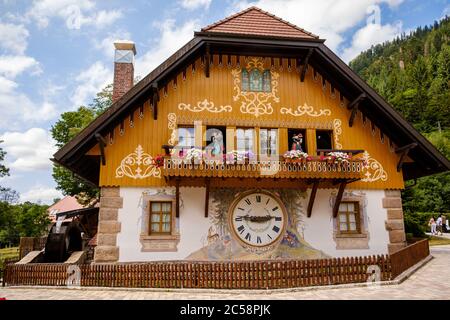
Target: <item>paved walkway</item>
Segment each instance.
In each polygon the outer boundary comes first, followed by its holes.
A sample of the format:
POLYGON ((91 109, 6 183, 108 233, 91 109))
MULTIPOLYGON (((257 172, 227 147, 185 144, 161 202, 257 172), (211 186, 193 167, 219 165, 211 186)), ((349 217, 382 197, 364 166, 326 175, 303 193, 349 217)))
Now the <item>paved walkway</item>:
POLYGON ((376 287, 359 287, 332 289, 317 289, 305 291, 281 292, 257 294, 239 293, 183 292, 164 292, 129 290, 90 290, 68 289, 0 288, 0 296, 9 299, 48 299, 52 300, 65 299, 75 300, 86 299, 90 300, 97 299, 203 299, 209 300, 214 299, 312 299, 338 299, 342 300, 355 299, 427 299, 450 299, 450 246, 432 247, 431 251, 434 258, 401 284, 376 287))

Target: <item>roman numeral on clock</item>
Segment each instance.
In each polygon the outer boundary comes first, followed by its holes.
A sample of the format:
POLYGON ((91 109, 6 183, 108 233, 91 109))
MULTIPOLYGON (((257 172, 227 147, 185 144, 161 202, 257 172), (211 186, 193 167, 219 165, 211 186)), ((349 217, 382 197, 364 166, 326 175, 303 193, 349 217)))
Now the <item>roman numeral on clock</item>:
POLYGON ((237 216, 235 219, 235 221, 242 221, 243 219, 243 217, 241 216, 237 216))
POLYGON ((271 229, 275 232, 278 233, 280 230, 280 228, 276 226, 275 226, 271 229))
POLYGON ((275 221, 280 221, 283 219, 280 217, 275 217, 275 221))
POLYGON ((251 237, 250 233, 247 233, 245 237, 246 240, 251 241, 251 237))
POLYGON ((249 205, 251 205, 251 201, 247 198, 246 200, 245 198, 245 202, 249 205))
POLYGON ((262 243, 262 241, 260 237, 258 235, 257 237, 257 243, 262 243))
POLYGON ((278 208, 280 207, 276 206, 278 207, 275 207, 271 210, 274 211, 278 210, 278 208))
POLYGON ((237 228, 237 229, 241 235, 245 230, 245 227, 242 225, 237 228))
POLYGON ((256 202, 260 203, 261 201, 261 196, 260 195, 256 195, 256 202))

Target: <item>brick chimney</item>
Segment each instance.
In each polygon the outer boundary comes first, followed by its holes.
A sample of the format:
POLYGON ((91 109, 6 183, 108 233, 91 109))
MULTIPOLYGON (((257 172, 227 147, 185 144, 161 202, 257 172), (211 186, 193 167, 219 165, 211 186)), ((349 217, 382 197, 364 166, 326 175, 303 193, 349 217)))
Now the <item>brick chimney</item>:
POLYGON ((115 102, 119 99, 129 90, 133 87, 134 75, 134 57, 136 54, 136 50, 134 42, 125 40, 118 40, 114 42, 115 49, 114 70, 113 94, 112 101, 115 102))

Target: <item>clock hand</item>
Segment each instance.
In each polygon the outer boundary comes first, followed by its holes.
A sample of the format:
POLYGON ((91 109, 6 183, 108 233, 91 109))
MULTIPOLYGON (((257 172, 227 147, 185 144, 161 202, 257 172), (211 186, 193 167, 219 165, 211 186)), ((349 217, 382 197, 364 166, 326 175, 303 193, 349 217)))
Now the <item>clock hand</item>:
POLYGON ((265 216, 245 216, 244 219, 253 222, 257 222, 257 223, 261 222, 265 222, 270 220, 274 218, 275 218, 275 216, 267 215, 265 216))

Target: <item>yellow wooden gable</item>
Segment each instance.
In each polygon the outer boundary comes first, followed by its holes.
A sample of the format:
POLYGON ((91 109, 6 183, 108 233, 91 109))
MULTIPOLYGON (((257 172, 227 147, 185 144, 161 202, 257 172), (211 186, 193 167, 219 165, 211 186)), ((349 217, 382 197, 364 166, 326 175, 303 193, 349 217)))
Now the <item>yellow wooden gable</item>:
MULTIPOLYGON (((105 150, 106 164, 100 166, 100 186, 136 186, 147 187, 168 185, 161 168, 154 166, 153 158, 164 153, 161 145, 173 145, 177 143, 177 130, 179 126, 193 125, 197 121, 201 121, 201 125, 196 128, 196 144, 201 146, 205 126, 214 125, 226 126, 226 135, 232 137, 236 127, 246 127, 255 128, 257 138, 259 128, 278 128, 280 156, 289 149, 286 132, 290 128, 306 129, 307 153, 316 154, 315 129, 333 130, 333 149, 361 149, 365 151, 361 156, 366 160, 362 180, 350 184, 348 188, 375 189, 400 189, 404 187, 402 172, 397 172, 398 155, 394 151, 394 145, 362 113, 358 113, 352 127, 348 126, 351 111, 347 109, 348 101, 334 88, 309 66, 304 82, 300 81, 298 68, 295 59, 225 56, 214 55, 210 67, 210 77, 205 77, 203 60, 198 59, 164 87, 160 89, 157 119, 153 118, 151 102, 146 102, 143 108, 137 106, 131 116, 124 118, 122 124, 115 127, 114 131, 104 137, 107 143, 105 150), (241 87, 241 73, 243 69, 250 70, 255 69, 270 70, 271 80, 271 90, 267 92, 244 92, 241 87)), ((86 154, 91 155, 100 155, 100 149, 96 146, 86 154)), ((227 151, 233 150, 232 139, 228 139, 227 151)))

